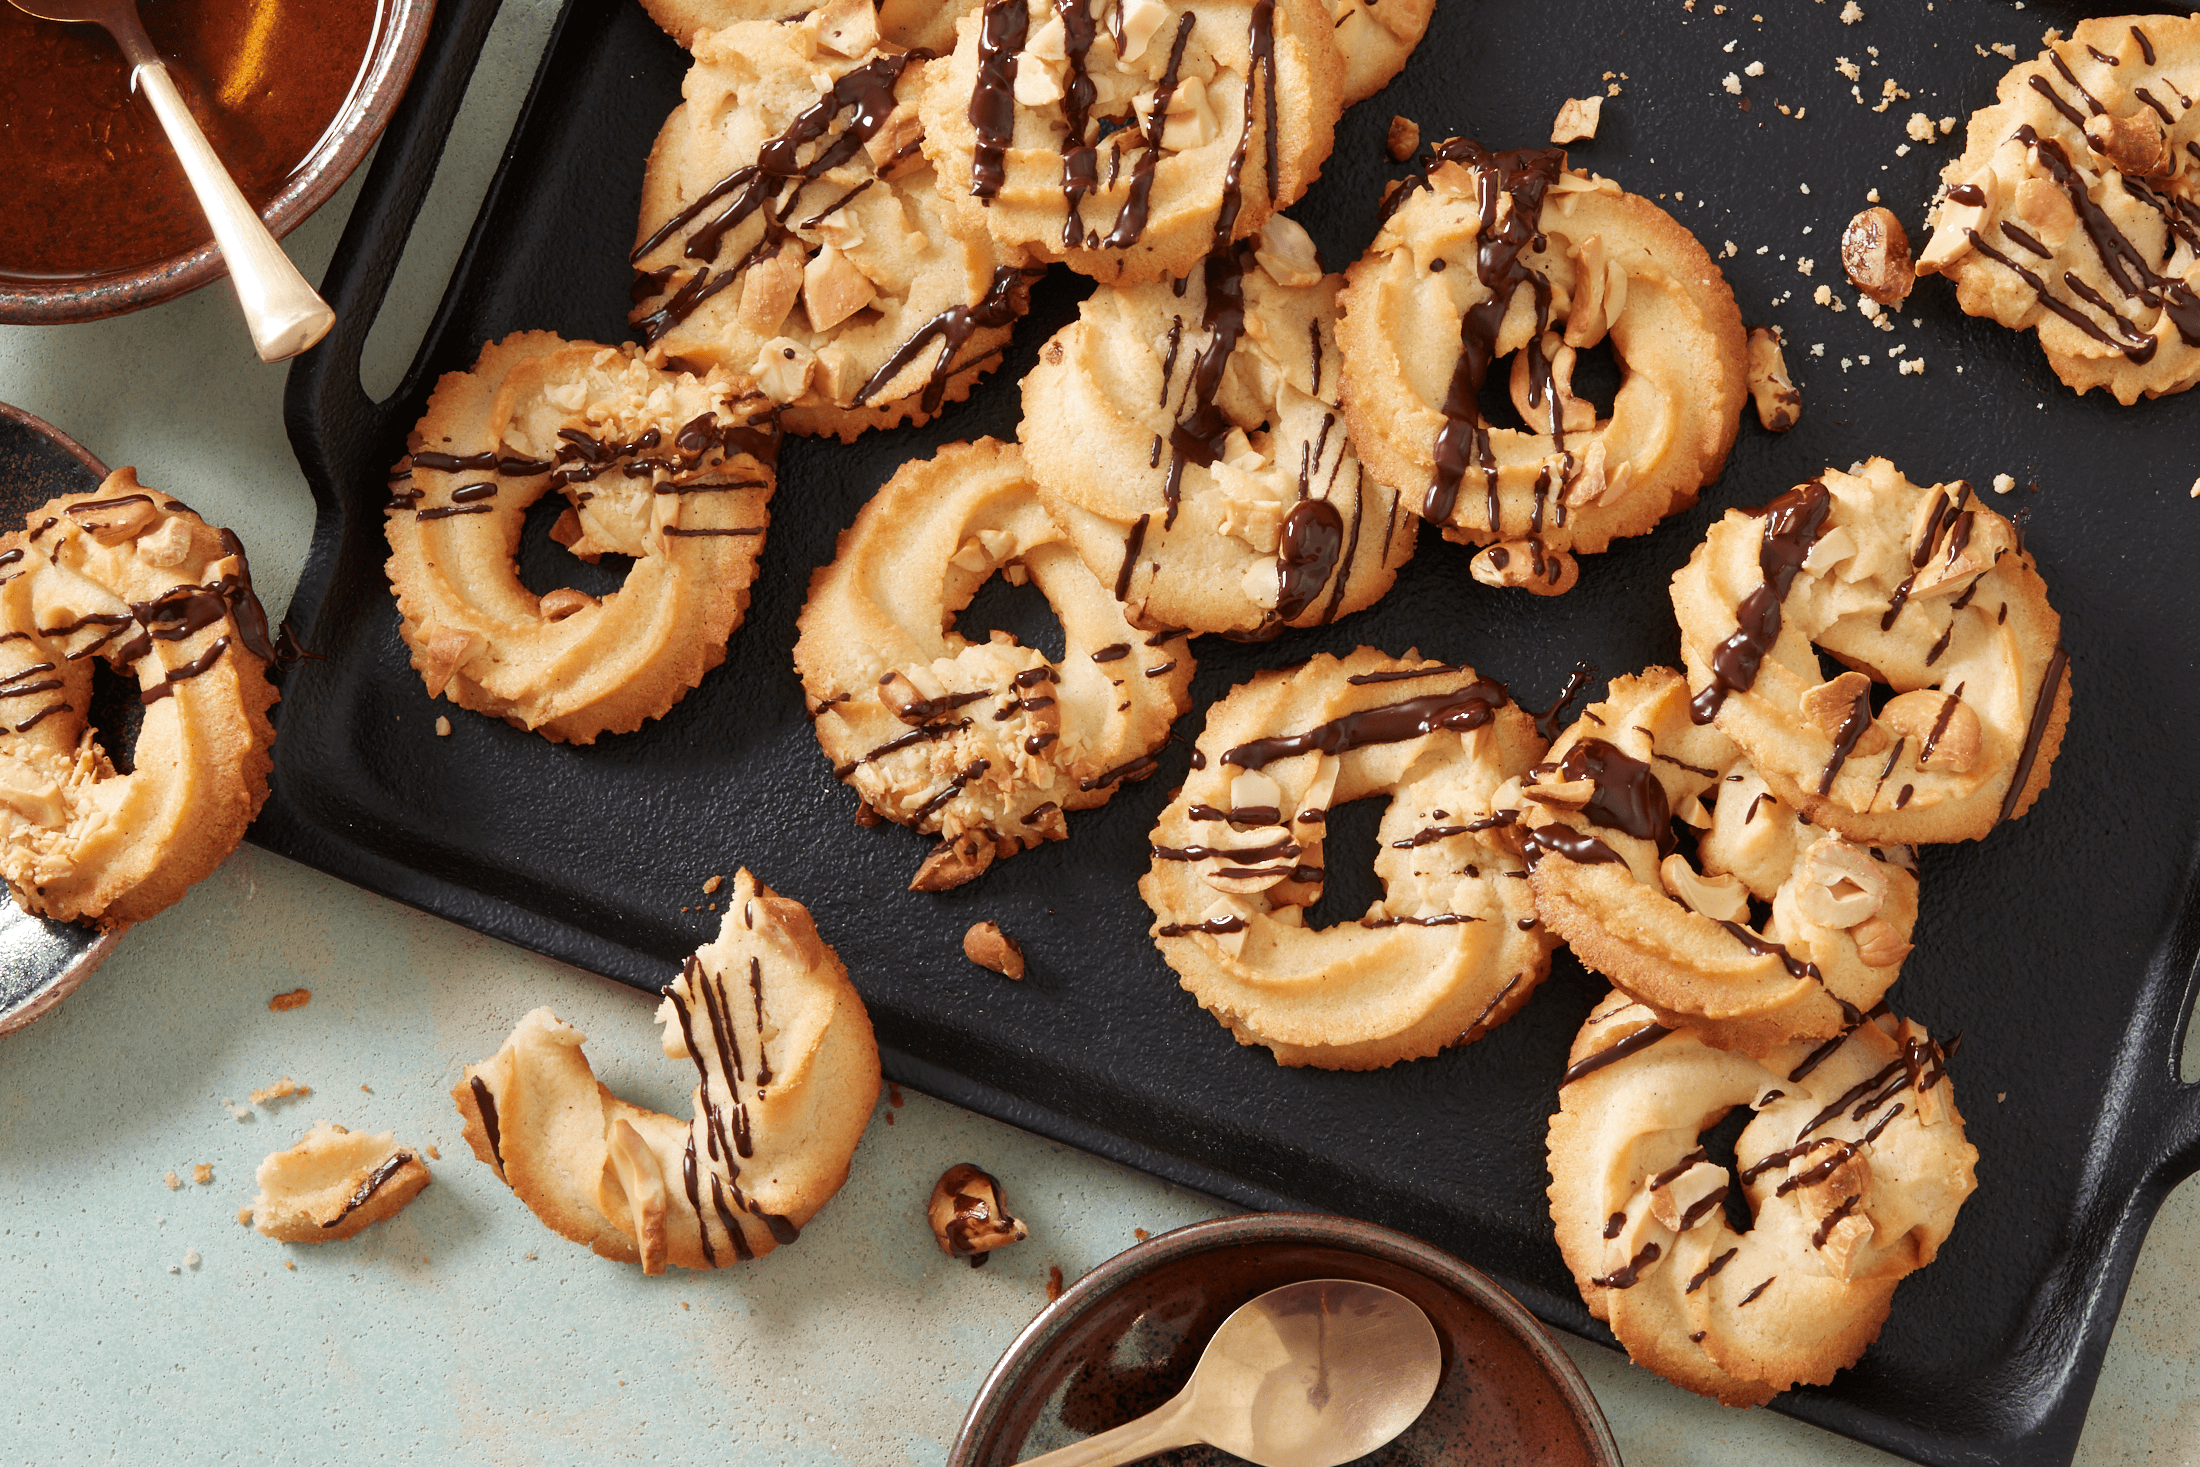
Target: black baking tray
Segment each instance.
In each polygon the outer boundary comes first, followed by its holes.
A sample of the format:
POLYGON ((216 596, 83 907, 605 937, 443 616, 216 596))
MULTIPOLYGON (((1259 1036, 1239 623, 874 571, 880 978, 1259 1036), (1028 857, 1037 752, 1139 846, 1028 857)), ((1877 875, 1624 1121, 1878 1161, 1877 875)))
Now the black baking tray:
MULTIPOLYGON (((1954 1073, 1981 1159, 1980 1182, 1939 1262, 1903 1284, 1883 1337, 1829 1388, 1790 1391, 1775 1408, 1925 1463, 2061 1464, 2071 1456, 2136 1253, 2162 1196, 2200 1163, 2200 1101, 2177 1069, 2195 973, 2200 611, 2191 569, 2200 546, 2200 393, 2126 408, 2059 388, 2032 339, 1960 315, 1944 282, 1922 284, 1892 334, 1809 303, 1817 283, 1838 284, 1838 231, 1872 188, 1914 226, 1956 139, 1897 155, 1909 112, 1960 117, 1989 100, 2006 61, 1983 50, 2078 18, 2063 4, 1879 6, 1848 27, 1833 4, 1698 5, 1446 0, 1405 76, 1345 118, 1327 174, 1295 212, 1339 267, 1370 239, 1392 113, 1494 145, 1541 144, 1561 99, 1621 87, 1576 160, 1661 199, 1724 260, 1748 320, 1784 324, 1806 411, 1783 438, 1746 423, 1725 474, 1694 511, 1584 564, 1579 589, 1550 602, 1472 584, 1465 552, 1430 533, 1387 601, 1334 627, 1254 646, 1201 639, 1194 705, 1153 777, 1072 821, 1072 836, 941 896, 904 889, 928 842, 900 828, 862 829, 813 741, 789 654, 809 573, 894 466, 952 439, 1015 434, 1018 378, 1090 285, 1058 269, 1040 285, 1003 369, 930 427, 786 446, 760 581, 727 660, 662 721, 586 748, 562 747, 427 698, 403 650, 382 569, 384 478, 438 373, 468 366, 483 341, 523 327, 619 341, 643 158, 680 85, 683 57, 630 0, 569 0, 440 310, 403 385, 385 404, 363 395, 356 362, 449 129, 494 0, 444 0, 420 75, 384 139, 326 281, 340 324, 291 374, 287 423, 319 511, 291 621, 315 655, 285 672, 274 790, 253 840, 376 891, 645 990, 716 927, 700 883, 741 865, 809 904, 870 1004, 891 1078, 1246 1206, 1333 1209, 1410 1230, 1493 1272, 1544 1320, 1598 1340, 1551 1240, 1542 1137, 1569 1039, 1600 989, 1565 953, 1524 1013, 1476 1045, 1369 1075, 1283 1070, 1200 1013, 1155 953, 1134 883, 1205 706, 1256 670, 1365 644, 1471 662, 1532 704, 1551 700, 1577 658, 1612 676, 1678 656, 1665 584, 1723 507, 1759 503, 1824 466, 1884 453, 1916 480, 2015 475, 2029 538, 2063 619, 2076 693, 2066 745, 2039 807, 1986 842, 1925 851, 1918 945, 1892 1002, 1964 1045, 1954 1073), (1023 941, 1031 972, 1012 984, 965 961, 960 935, 982 917, 1023 941), (1884 77, 1916 95, 1873 110, 1884 77), (1833 57, 1864 65, 1860 103, 1833 57), (1897 375, 1895 345, 1927 371, 1897 375)), ((1373 808, 1339 811, 1320 923, 1355 916, 1372 896, 1373 808)), ((521 555, 531 585, 605 584, 549 543, 536 522, 521 555)), ((1031 606, 987 592, 964 624, 1030 625, 1031 606)))

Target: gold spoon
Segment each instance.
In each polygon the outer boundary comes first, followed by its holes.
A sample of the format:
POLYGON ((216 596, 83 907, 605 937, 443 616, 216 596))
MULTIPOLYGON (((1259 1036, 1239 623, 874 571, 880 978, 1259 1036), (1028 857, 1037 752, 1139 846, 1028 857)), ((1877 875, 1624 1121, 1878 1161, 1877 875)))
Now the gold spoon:
POLYGON ((1388 1443, 1418 1419, 1437 1389, 1443 1368, 1439 1340, 1425 1313, 1407 1298, 1381 1286, 1346 1280, 1312 1280, 1272 1289, 1235 1310, 1216 1331, 1184 1389, 1171 1401, 1135 1421, 1029 1460, 1021 1467, 1111 1467, 1178 1447, 1206 1443, 1261 1467, 1339 1467, 1388 1443))
POLYGON ((335 315, 294 266, 239 190, 195 121, 143 27, 135 0, 11 0, 17 9, 43 20, 99 24, 115 38, 131 71, 132 85, 144 93, 175 149, 227 265, 259 357, 266 362, 282 361, 303 352, 327 335, 335 315))

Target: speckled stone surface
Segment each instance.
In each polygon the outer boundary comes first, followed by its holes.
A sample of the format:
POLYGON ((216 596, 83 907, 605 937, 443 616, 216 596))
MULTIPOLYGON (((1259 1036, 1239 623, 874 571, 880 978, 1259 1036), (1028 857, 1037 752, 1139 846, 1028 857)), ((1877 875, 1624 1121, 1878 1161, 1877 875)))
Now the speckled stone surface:
MULTIPOLYGON (((545 1002, 590 1034, 589 1055, 607 1084, 636 1102, 684 1113, 688 1070, 663 1058, 645 998, 245 848, 174 910, 130 933, 113 959, 51 1017, 0 1043, 0 1462, 362 1462, 940 1463, 983 1373, 1044 1300, 1050 1265, 1070 1279, 1149 1232, 1216 1214, 1219 1204, 915 1094, 882 1099, 844 1191, 794 1246, 751 1268, 648 1279, 548 1234, 465 1149, 447 1092, 464 1063, 491 1054, 520 1013, 545 1002), (348 1243, 288 1248, 238 1226, 258 1161, 324 1118, 439 1150, 434 1184, 400 1216, 348 1243), (1033 1236, 976 1272, 939 1255, 921 1213, 937 1173, 965 1158, 996 1172, 1033 1236), (226 1106, 288 1075, 313 1092, 233 1116, 226 1106), (274 1013, 268 998, 304 985, 307 1005, 274 1013)), ((112 322, 65 328, 0 328, 0 395, 245 532, 272 613, 286 602, 306 546, 312 506, 280 426, 283 369, 257 365, 224 285, 112 322)), ((2078 1456, 2089 1467, 2200 1467, 2200 1188, 2188 1183, 2160 1214, 2130 1289, 2078 1456)), ((553 0, 508 0, 366 363, 370 393, 394 386, 456 254, 557 9, 553 0)), ((1892 1459, 1768 1412, 1736 1413, 1686 1395, 1598 1347, 1567 1339, 1634 1467, 1888 1463, 1892 1459)), ((295 257, 318 279, 356 192, 351 185, 290 240, 295 257)))

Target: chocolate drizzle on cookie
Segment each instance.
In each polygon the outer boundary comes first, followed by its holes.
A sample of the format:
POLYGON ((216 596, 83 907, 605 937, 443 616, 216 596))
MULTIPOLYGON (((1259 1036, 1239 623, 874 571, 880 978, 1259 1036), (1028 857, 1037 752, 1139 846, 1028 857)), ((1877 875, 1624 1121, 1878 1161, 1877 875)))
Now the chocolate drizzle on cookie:
POLYGON ((976 78, 967 114, 975 136, 970 194, 990 204, 1005 181, 1003 158, 1013 137, 1016 105, 1013 92, 1018 54, 1026 43, 1030 15, 1023 0, 987 0, 980 22, 976 78))
POLYGON ((1197 18, 1195 13, 1187 9, 1180 18, 1166 66, 1157 84, 1146 127, 1140 132, 1141 150, 1134 166, 1128 194, 1102 247, 1108 249, 1125 249, 1139 241, 1148 223, 1151 193, 1168 111, 1179 81, 1184 54, 1197 18))
POLYGON ((1311 751, 1333 756, 1371 745, 1400 742, 1443 730, 1466 734, 1488 723, 1497 709, 1510 700, 1503 685, 1479 676, 1465 687, 1347 714, 1300 733, 1258 739, 1226 751, 1221 757, 1222 764, 1257 771, 1276 761, 1311 751))
MULTIPOLYGON (((735 282, 748 267, 790 243, 802 247, 801 237, 786 221, 807 184, 854 158, 884 126, 896 107, 895 90, 906 68, 929 53, 914 51, 876 56, 846 73, 777 136, 760 147, 757 160, 718 180, 634 248, 629 261, 637 263, 730 196, 731 203, 690 232, 682 246, 683 258, 704 263, 681 283, 661 307, 635 320, 645 344, 654 344, 704 302, 735 282), (713 271, 725 237, 753 215, 763 222, 759 242, 730 267, 713 271), (824 140, 843 111, 850 117, 839 135, 819 149, 808 164, 798 161, 801 148, 824 140)), ((660 271, 639 275, 633 290, 637 306, 662 294, 673 283, 673 274, 660 271)))
POLYGON ((1823 481, 1813 480, 1785 493, 1754 513, 1765 520, 1758 559, 1764 581, 1747 595, 1736 609, 1737 629, 1712 651, 1710 682, 1690 699, 1691 718, 1697 724, 1711 723, 1731 692, 1748 692, 1754 685, 1763 658, 1776 642, 1782 626, 1782 603, 1825 525, 1832 503, 1823 481))
MULTIPOLYGON (((2108 279, 2126 299, 2156 310, 2172 323, 2186 347, 2200 347, 2200 293, 2180 278, 2159 274, 2089 192, 2084 178, 2059 140, 2042 137, 2030 124, 2022 124, 2011 136, 2029 149, 2051 181, 2065 194, 2096 252, 2108 279)), ((2161 340, 2124 315, 2110 300, 2068 270, 2062 280, 2072 293, 2108 318, 2110 330, 2052 292, 2048 281, 1985 241, 1975 228, 1966 228, 1965 237, 1980 254, 2015 273, 2037 295, 2040 305, 2139 367, 2153 360, 2161 340)), ((2141 179, 2120 173, 2124 189, 2161 213, 2174 234, 2192 244, 2200 234, 2200 211, 2186 201, 2159 196, 2141 179)), ((2029 81, 2074 126, 2082 129, 2087 118, 2061 98, 2044 76, 2035 74, 2029 81)), ((2104 110, 2071 75, 2059 56, 2049 53, 2057 66, 2098 115, 2104 110)))
POLYGON ((952 306, 934 316, 909 337, 861 387, 852 402, 857 407, 865 405, 921 355, 935 338, 940 347, 920 398, 920 409, 927 414, 937 412, 943 401, 945 389, 958 365, 956 358, 975 331, 1007 328, 1027 310, 1029 286, 1035 274, 1006 265, 996 267, 985 295, 974 304, 952 306))
MULTIPOLYGON (((800 1230, 790 1219, 766 1211, 740 1187, 740 1158, 753 1155, 751 1123, 739 1086, 748 1077, 730 1001, 720 977, 705 970, 697 956, 689 956, 680 975, 690 994, 700 999, 725 1090, 731 1097, 735 1112, 729 1119, 714 1088, 704 1048, 697 1043, 690 998, 682 995, 678 982, 659 990, 672 1006, 686 1049, 698 1072, 697 1095, 703 1114, 691 1124, 683 1158, 683 1182, 698 1224, 701 1248, 707 1263, 716 1267, 718 1255, 701 1205, 697 1131, 702 1132, 704 1152, 715 1165, 709 1170, 713 1207, 739 1261, 755 1256, 736 1212, 745 1212, 757 1218, 779 1244, 793 1243, 800 1230)), ((752 957, 750 977, 758 1014, 756 1087, 759 1093, 771 1076, 763 1046, 761 972, 752 957)))
MULTIPOLYGON (((1442 409, 1445 422, 1434 443, 1434 472, 1419 512, 1438 524, 1451 522, 1462 478, 1471 461, 1485 476, 1487 530, 1501 532, 1496 461, 1477 401, 1496 354, 1497 338, 1516 290, 1531 285, 1536 301, 1537 390, 1551 395, 1556 423, 1556 390, 1538 344, 1549 318, 1551 290, 1548 280, 1521 259, 1538 240, 1543 199, 1565 168, 1565 152, 1557 149, 1523 149, 1492 153, 1469 139, 1453 138, 1432 152, 1429 168, 1449 163, 1466 167, 1473 177, 1480 216, 1475 264, 1488 298, 1465 311, 1461 325, 1461 347, 1442 409), (1512 205, 1499 225, 1500 200, 1509 198, 1512 205)), ((1425 174, 1402 183, 1385 204, 1385 214, 1394 211, 1412 191, 1429 187, 1425 174)))

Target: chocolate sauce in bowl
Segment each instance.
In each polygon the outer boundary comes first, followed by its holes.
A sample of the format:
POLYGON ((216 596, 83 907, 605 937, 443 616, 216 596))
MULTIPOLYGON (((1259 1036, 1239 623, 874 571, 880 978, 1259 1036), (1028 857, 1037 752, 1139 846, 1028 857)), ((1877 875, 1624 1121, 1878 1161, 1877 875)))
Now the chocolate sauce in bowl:
MULTIPOLYGON (((1090 1305, 1032 1361, 993 1429, 971 1443, 970 1467, 998 1467, 1121 1424, 1162 1404, 1183 1387, 1208 1339, 1233 1309, 1272 1288, 1308 1279, 1335 1278, 1368 1282, 1398 1291, 1427 1312, 1442 1345, 1443 1373, 1435 1397, 1423 1415, 1398 1439, 1360 1461, 1369 1464, 1459 1463, 1459 1467, 1592 1467, 1601 1457, 1538 1360, 1496 1315, 1432 1277, 1396 1261, 1319 1243, 1246 1241, 1166 1260, 1090 1305)), ((1176 1467, 1236 1462, 1218 1448, 1183 1448, 1147 1460, 1176 1467)))

